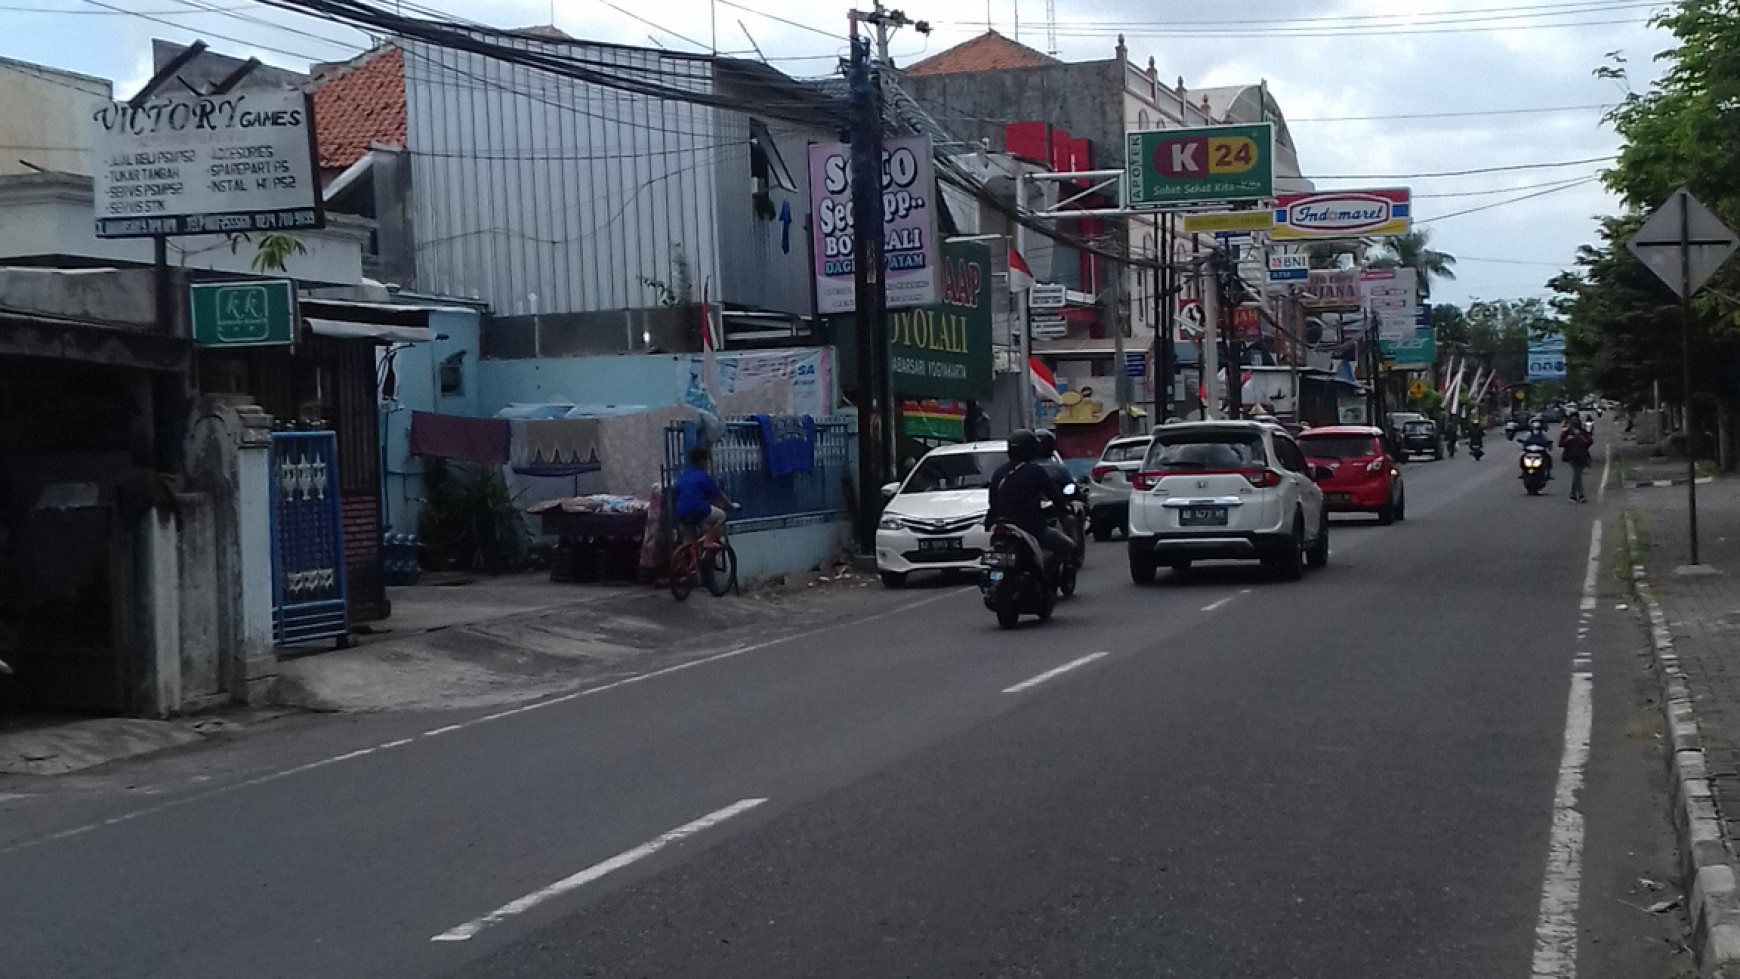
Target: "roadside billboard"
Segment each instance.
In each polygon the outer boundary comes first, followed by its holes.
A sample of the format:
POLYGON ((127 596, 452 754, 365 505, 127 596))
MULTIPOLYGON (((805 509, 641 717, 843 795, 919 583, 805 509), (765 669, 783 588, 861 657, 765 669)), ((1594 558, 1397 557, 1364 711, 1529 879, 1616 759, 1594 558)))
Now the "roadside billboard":
POLYGON ((1323 240, 1398 235, 1408 232, 1411 224, 1410 191, 1406 188, 1371 190, 1343 190, 1281 194, 1276 196, 1272 240, 1323 240))
MULTIPOLYGON (((992 394, 993 291, 989 247, 980 241, 947 241, 941 247, 944 288, 941 302, 924 307, 893 312, 889 316, 890 354, 894 394, 910 399, 988 400, 992 394)), ((845 315, 831 318, 828 336, 838 348, 843 377, 856 376, 855 316, 845 315)))
POLYGON ((150 99, 136 106, 123 102, 110 103, 94 113, 93 172, 96 236, 114 238, 305 230, 325 227, 320 185, 314 168, 311 100, 301 92, 267 90, 206 97, 190 95, 150 99))
MULTIPOLYGON (((936 229, 936 187, 931 146, 927 136, 909 136, 884 139, 882 174, 884 268, 888 309, 925 307, 938 302, 939 280, 936 229)), ((810 145, 810 184, 817 306, 822 315, 852 312, 855 308, 855 244, 851 181, 851 153, 848 143, 822 143, 810 145)))
POLYGON ((1130 132, 1126 140, 1127 206, 1134 208, 1157 208, 1181 204, 1258 200, 1273 197, 1273 127, 1270 123, 1130 132))
POLYGON ((1551 337, 1539 340, 1532 340, 1527 346, 1527 380, 1532 381, 1563 380, 1567 373, 1566 368, 1564 342, 1562 337, 1551 337))

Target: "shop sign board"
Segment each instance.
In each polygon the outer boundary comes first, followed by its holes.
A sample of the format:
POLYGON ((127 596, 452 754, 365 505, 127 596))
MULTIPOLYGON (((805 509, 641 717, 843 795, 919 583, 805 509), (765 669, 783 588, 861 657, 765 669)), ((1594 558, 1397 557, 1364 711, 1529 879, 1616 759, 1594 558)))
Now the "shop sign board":
POLYGON ((1273 196, 1273 125, 1257 124, 1142 131, 1129 133, 1126 140, 1127 206, 1134 208, 1159 208, 1183 204, 1264 200, 1273 196))
POLYGON ((190 286, 190 316, 195 346, 211 348, 230 348, 292 345, 295 334, 296 311, 294 286, 289 280, 252 280, 240 282, 201 283, 190 286))
MULTIPOLYGON (((936 184, 931 144, 926 136, 885 138, 883 151, 882 188, 884 251, 883 261, 888 309, 901 309, 931 306, 939 303, 940 281, 936 210, 936 184)), ((850 146, 842 142, 810 145, 810 183, 817 306, 823 316, 851 312, 855 309, 855 226, 852 203, 850 146)))
POLYGON ((1183 215, 1181 223, 1183 233, 1235 233, 1247 235, 1252 232, 1266 232, 1272 230, 1274 223, 1274 213, 1266 207, 1253 210, 1191 214, 1183 215))
POLYGON ((1411 219, 1410 192, 1407 188, 1369 190, 1341 190, 1276 195, 1272 239, 1277 241, 1294 240, 1326 240, 1399 235, 1409 231, 1411 219))
POLYGON ((251 90, 227 95, 152 98, 135 106, 123 101, 107 104, 93 113, 94 193, 96 236, 116 238, 309 230, 325 227, 320 185, 314 163, 311 99, 299 91, 251 90))
MULTIPOLYGON (((980 241, 948 241, 941 246, 943 290, 941 302, 928 306, 890 312, 888 325, 894 394, 911 399, 936 398, 966 400, 987 400, 992 394, 993 294, 989 247, 980 241)), ((855 317, 848 315, 831 318, 830 338, 838 347, 845 377, 856 376, 855 317)))

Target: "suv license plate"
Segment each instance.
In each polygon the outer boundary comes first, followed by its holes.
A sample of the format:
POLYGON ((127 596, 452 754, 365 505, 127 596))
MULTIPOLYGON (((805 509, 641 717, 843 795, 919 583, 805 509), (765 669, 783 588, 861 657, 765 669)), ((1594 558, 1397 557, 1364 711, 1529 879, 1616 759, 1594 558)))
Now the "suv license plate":
POLYGON ((1203 506, 1205 507, 1185 507, 1180 510, 1180 526, 1188 527, 1197 526, 1225 526, 1228 521, 1228 509, 1224 507, 1203 506))
POLYGON ((1328 493, 1326 497, 1327 502, 1339 504, 1347 504, 1351 503, 1352 497, 1352 493, 1328 493))
POLYGON ((962 549, 963 538, 957 537, 949 537, 947 538, 922 538, 917 541, 919 551, 953 551, 962 549))

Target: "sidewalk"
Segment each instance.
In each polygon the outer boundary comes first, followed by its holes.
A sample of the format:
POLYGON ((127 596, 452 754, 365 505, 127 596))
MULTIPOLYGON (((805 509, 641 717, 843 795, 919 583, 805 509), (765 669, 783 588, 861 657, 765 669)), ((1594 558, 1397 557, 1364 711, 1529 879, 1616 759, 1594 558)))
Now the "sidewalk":
POLYGON ((1650 579, 1665 615, 1686 681, 1693 695, 1718 811, 1723 815, 1724 837, 1731 851, 1740 843, 1740 477, 1729 477, 1697 486, 1701 563, 1714 571, 1703 574, 1685 573, 1690 560, 1684 461, 1649 457, 1649 448, 1622 442, 1615 446, 1627 463, 1627 506, 1635 516, 1650 579), (1677 485, 1638 487, 1636 483, 1676 478, 1677 485))
POLYGON ((1691 568, 1685 460, 1651 456, 1651 448, 1621 437, 1612 444, 1616 472, 1637 544, 1629 562, 1643 566, 1647 579, 1634 579, 1644 606, 1672 749, 1675 821, 1693 925, 1693 943, 1706 974, 1729 976, 1740 962, 1740 893, 1734 876, 1735 854, 1740 848, 1740 476, 1697 480, 1700 566, 1691 568))

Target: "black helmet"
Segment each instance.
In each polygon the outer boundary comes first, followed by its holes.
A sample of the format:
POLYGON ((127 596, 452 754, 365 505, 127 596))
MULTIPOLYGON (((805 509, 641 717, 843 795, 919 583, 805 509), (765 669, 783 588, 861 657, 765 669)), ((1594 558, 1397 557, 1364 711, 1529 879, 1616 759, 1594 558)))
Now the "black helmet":
POLYGON ((1014 461, 1021 462, 1031 461, 1039 455, 1039 440, 1032 430, 1021 429, 1013 432, 1008 436, 1007 443, 1008 456, 1014 461))
POLYGON ((1037 429, 1034 434, 1037 441, 1037 457, 1042 458, 1048 457, 1056 451, 1056 438, 1054 432, 1048 429, 1037 429))

